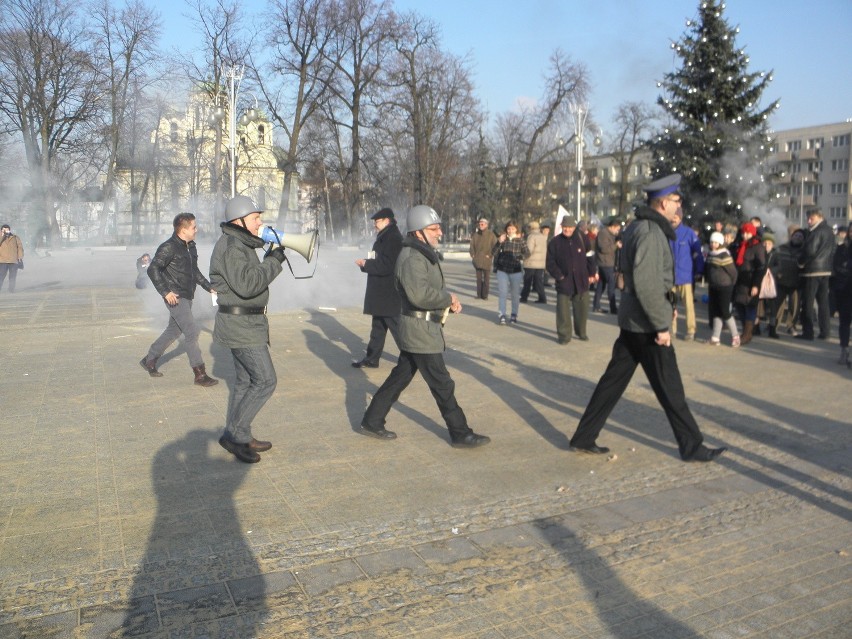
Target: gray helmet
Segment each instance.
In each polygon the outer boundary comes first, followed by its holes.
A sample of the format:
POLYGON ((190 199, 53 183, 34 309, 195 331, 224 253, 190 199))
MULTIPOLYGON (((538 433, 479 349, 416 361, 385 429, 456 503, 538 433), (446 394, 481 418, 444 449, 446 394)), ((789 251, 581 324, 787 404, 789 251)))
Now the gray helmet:
POLYGON ((226 206, 225 215, 225 219, 229 222, 256 212, 262 212, 262 209, 258 208, 256 204, 249 197, 242 195, 237 195, 229 200, 226 206))
POLYGON ((406 227, 408 232, 418 231, 433 224, 437 224, 441 222, 441 218, 434 209, 426 205, 416 205, 408 211, 406 219, 406 227))

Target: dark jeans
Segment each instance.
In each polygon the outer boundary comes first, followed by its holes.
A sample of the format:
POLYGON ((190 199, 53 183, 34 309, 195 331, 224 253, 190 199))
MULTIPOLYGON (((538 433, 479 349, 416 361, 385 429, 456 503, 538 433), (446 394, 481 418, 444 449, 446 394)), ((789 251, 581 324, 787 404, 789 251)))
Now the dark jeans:
POLYGON ((801 316, 803 337, 814 338, 814 302, 819 309, 817 315, 820 338, 827 338, 829 334, 829 322, 830 318, 828 302, 829 276, 818 276, 816 277, 802 277, 802 305, 801 316))
POLYGON ((477 294, 477 298, 482 299, 488 299, 490 284, 490 279, 491 269, 484 269, 476 268, 477 294))
POLYGON ((605 288, 606 290, 610 313, 617 314, 615 276, 615 271, 614 267, 604 266, 599 266, 598 271, 600 278, 595 290, 592 306, 594 310, 601 310, 601 299, 605 288))
POLYGON ((535 290, 538 302, 546 302, 546 293, 544 285, 544 269, 524 269, 524 276, 523 285, 520 297, 522 302, 527 300, 531 289, 535 290))
POLYGON ((453 440, 462 438, 471 432, 464 413, 455 398, 455 385, 445 365, 442 354, 420 354, 401 351, 398 362, 388 377, 375 394, 362 419, 362 426, 369 429, 376 430, 384 428, 388 413, 401 394, 408 386, 417 372, 421 373, 435 399, 453 440))
POLYGON ((205 364, 198 343, 198 339, 201 331, 192 314, 192 300, 180 297, 177 305, 171 306, 166 303, 170 316, 169 322, 165 330, 150 347, 146 359, 150 361, 156 360, 163 355, 168 347, 183 333, 185 340, 185 345, 191 368, 205 364))
POLYGON ((389 330, 398 348, 400 343, 398 328, 399 316, 372 316, 371 331, 364 360, 370 363, 378 364, 383 352, 387 333, 389 330))
POLYGON ((688 406, 673 346, 664 347, 655 344, 656 333, 633 333, 622 329, 613 347, 612 356, 605 372, 601 378, 570 442, 572 446, 587 447, 594 445, 610 413, 626 389, 638 365, 641 365, 658 400, 665 412, 677 442, 681 458, 689 459, 703 442, 703 436, 688 406))
POLYGON ((249 443, 253 438, 251 427, 253 420, 272 395, 277 385, 277 377, 267 345, 262 346, 231 349, 236 374, 235 381, 230 394, 225 431, 225 436, 234 442, 242 444, 249 443))
POLYGON ((18 267, 16 263, 0 263, 0 290, 1 290, 7 274, 8 272, 9 282, 9 292, 14 294, 15 290, 18 267))

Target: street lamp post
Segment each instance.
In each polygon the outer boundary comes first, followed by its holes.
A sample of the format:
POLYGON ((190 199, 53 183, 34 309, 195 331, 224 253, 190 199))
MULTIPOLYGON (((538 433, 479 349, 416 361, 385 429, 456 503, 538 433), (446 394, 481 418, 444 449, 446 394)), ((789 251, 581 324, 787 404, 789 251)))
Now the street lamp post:
MULTIPOLYGON (((572 138, 576 147, 576 153, 577 193, 576 195, 577 199, 576 208, 578 221, 582 218, 581 205, 582 172, 583 168, 583 148, 585 145, 585 128, 588 110, 584 105, 577 103, 571 104, 571 112, 574 120, 575 128, 572 138)), ((600 147, 602 143, 600 129, 593 139, 593 146, 600 147)))
MULTIPOLYGON (((228 80, 227 95, 227 113, 229 121, 228 145, 230 164, 230 181, 231 199, 236 195, 237 167, 237 105, 239 94, 239 87, 244 75, 244 65, 231 65, 225 74, 228 80)), ((248 123, 258 119, 257 99, 253 95, 255 105, 244 113, 239 123, 245 127, 248 123)), ((210 117, 211 124, 222 122, 225 115, 219 104, 210 117)))

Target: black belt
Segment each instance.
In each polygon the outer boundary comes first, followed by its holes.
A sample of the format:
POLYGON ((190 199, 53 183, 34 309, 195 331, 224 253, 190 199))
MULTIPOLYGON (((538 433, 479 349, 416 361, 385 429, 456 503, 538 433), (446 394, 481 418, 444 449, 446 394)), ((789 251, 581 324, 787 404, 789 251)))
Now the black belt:
POLYGON ((439 323, 443 321, 443 312, 442 312, 412 310, 410 311, 402 311, 402 315, 403 315, 420 319, 424 319, 439 323))
POLYGON ((266 313, 266 307, 253 307, 233 306, 219 305, 218 310, 219 313, 238 315, 257 315, 266 313))

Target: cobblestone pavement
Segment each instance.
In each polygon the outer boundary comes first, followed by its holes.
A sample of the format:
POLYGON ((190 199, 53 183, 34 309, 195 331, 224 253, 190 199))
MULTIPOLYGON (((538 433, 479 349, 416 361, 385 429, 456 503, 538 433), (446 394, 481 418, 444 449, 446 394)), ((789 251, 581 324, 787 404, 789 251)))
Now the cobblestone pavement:
POLYGON ((676 341, 688 398, 709 443, 732 448, 717 464, 681 463, 671 433, 640 370, 598 441, 613 449, 610 458, 570 453, 567 442, 607 361, 617 330, 613 316, 592 315, 588 341, 556 345, 552 305, 523 305, 517 328, 496 325, 496 299, 473 300, 473 274, 466 260, 444 262, 450 286, 461 294, 465 312, 448 320, 446 359, 472 427, 492 437, 492 445, 471 451, 452 449, 432 398, 419 378, 403 395, 387 424, 400 438, 384 443, 354 433, 367 401, 391 369, 396 351, 392 343, 378 370, 353 369, 369 331, 369 318, 359 313, 364 280, 351 263, 356 253, 324 251, 316 279, 296 281, 282 274, 272 291, 282 305, 270 314, 272 351, 279 378, 278 390, 255 422, 255 435, 275 443, 259 465, 241 465, 217 445, 233 373, 229 353, 211 343, 212 310, 201 289, 194 305, 206 328, 201 340, 209 372, 223 381, 213 388, 195 387, 182 346, 161 360, 162 379, 149 378, 137 363, 168 318, 153 292, 132 289, 134 254, 75 250, 28 262, 15 295, 0 294, 4 373, 0 383, 0 594, 0 635, 3 639, 81 637, 554 638, 848 638, 852 619, 852 519, 849 396, 852 372, 835 364, 837 342, 756 339, 742 350, 676 341))

